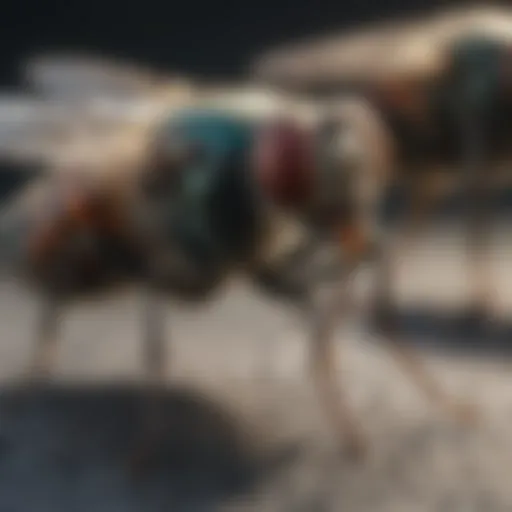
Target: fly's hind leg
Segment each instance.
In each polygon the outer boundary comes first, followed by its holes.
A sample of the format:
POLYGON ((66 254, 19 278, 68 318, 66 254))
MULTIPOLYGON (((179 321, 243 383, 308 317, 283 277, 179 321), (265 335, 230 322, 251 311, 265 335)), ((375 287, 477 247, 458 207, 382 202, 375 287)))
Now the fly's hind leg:
POLYGON ((43 301, 39 316, 36 335, 37 339, 32 361, 28 371, 27 379, 30 384, 36 384, 47 381, 55 364, 58 350, 58 317, 60 310, 57 302, 54 298, 46 297, 43 301))
MULTIPOLYGON (((42 386, 48 382, 55 364, 58 353, 58 348, 59 342, 58 337, 59 333, 58 322, 61 309, 58 302, 54 297, 48 296, 44 296, 40 307, 38 311, 38 317, 36 322, 35 343, 32 354, 32 360, 22 376, 19 383, 21 390, 28 392, 28 398, 33 398, 36 393, 42 386)), ((21 404, 22 395, 17 394, 12 403, 13 412, 17 410, 21 404)))
POLYGON ((149 289, 145 295, 144 300, 144 338, 143 342, 145 373, 146 381, 144 385, 144 392, 141 405, 142 421, 141 436, 129 461, 130 469, 136 472, 142 471, 146 466, 155 453, 159 442, 165 434, 165 421, 164 414, 166 361, 165 338, 165 314, 163 300, 155 290, 149 289))

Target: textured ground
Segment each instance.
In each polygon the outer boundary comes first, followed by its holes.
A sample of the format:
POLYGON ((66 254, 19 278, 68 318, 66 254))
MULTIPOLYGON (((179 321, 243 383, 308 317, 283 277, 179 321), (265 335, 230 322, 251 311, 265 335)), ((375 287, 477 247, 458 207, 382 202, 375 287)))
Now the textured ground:
POLYGON ((28 362, 35 302, 11 284, 0 287, 0 376, 4 386, 0 396, 0 512, 208 511, 215 510, 394 512, 450 511, 512 511, 510 472, 512 465, 512 344, 512 328, 507 323, 507 312, 512 311, 512 273, 507 269, 512 253, 512 235, 501 229, 496 232, 492 257, 498 317, 483 340, 462 329, 453 316, 466 294, 465 270, 456 231, 446 230, 423 239, 402 263, 398 282, 404 323, 410 340, 424 349, 429 366, 449 390, 462 397, 471 396, 480 405, 485 420, 477 430, 462 429, 428 405, 387 355, 379 341, 367 334, 362 317, 353 317, 338 333, 340 352, 340 385, 344 384, 373 448, 366 463, 355 466, 340 456, 314 397, 304 362, 305 346, 298 320, 243 289, 234 289, 222 301, 203 312, 169 310, 169 385, 168 396, 169 432, 155 465, 145 479, 133 481, 122 464, 135 434, 141 370, 137 298, 129 295, 114 301, 82 305, 70 311, 63 326, 63 343, 54 386, 11 407, 17 392, 13 384, 28 362), (443 348, 453 349, 451 355, 443 355, 443 348))

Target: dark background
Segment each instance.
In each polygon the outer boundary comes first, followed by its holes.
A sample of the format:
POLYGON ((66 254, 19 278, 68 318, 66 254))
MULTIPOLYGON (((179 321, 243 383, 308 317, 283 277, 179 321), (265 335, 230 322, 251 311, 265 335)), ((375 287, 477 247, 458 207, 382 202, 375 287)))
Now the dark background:
POLYGON ((0 80, 4 86, 16 83, 20 58, 43 49, 74 49, 126 58, 146 63, 161 69, 177 70, 201 76, 231 78, 246 67, 247 58, 274 44, 327 30, 331 31, 355 23, 425 11, 444 5, 462 4, 467 2, 424 0, 292 0, 279 2, 268 0, 256 2, 240 0, 211 1, 203 0, 166 0, 154 1, 134 0, 103 2, 82 0, 25 2, 13 0, 2 0, 0 12, 0 35, 2 42, 0 49, 0 80))

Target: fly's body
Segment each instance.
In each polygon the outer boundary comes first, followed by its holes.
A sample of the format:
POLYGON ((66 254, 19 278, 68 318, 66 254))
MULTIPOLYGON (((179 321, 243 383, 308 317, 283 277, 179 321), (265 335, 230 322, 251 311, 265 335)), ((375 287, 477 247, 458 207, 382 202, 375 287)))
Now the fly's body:
MULTIPOLYGON (((151 105, 149 112, 101 111, 92 116, 90 99, 78 92, 87 84, 106 98, 105 81, 119 87, 115 68, 101 68, 99 81, 96 68, 48 60, 40 62, 31 80, 48 93, 63 97, 70 119, 51 119, 53 140, 29 130, 10 139, 0 137, 0 156, 45 164, 46 174, 15 196, 0 214, 1 261, 4 270, 15 272, 40 291, 43 301, 35 355, 30 374, 34 378, 48 375, 56 354, 57 320, 64 305, 91 292, 102 293, 114 285, 138 283, 145 295, 144 357, 153 401, 165 380, 164 301, 172 296, 199 305, 216 293, 227 279, 236 275, 246 279, 280 302, 291 302, 309 328, 311 370, 327 410, 354 455, 360 455, 365 446, 361 433, 335 389, 333 330, 340 312, 338 295, 328 307, 317 302, 317 290, 325 280, 341 279, 344 292, 346 269, 366 255, 374 234, 373 209, 379 181, 385 177, 390 158, 381 151, 378 158, 369 159, 359 142, 369 136, 377 148, 389 149, 386 133, 364 105, 358 102, 324 110, 286 95, 244 93, 197 90, 192 94, 165 95, 165 86, 135 77, 122 83, 137 104, 151 105), (335 262, 316 264, 314 258, 322 247, 335 248, 335 262), (62 87, 61 76, 68 77, 68 86, 62 87), (74 77, 77 87, 69 86, 69 79, 74 77), (348 119, 352 131, 344 130, 348 119)), ((445 395, 430 382, 426 386, 447 403, 445 395)), ((402 356, 410 368, 412 356, 402 356)))

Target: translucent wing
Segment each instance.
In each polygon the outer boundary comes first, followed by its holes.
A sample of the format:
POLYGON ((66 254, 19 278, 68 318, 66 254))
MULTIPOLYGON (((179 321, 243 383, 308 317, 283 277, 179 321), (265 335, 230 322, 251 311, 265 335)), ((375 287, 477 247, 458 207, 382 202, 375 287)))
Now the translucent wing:
POLYGON ((129 123, 143 118, 144 108, 120 108, 119 105, 114 106, 93 104, 78 106, 19 95, 5 95, 0 97, 0 162, 5 162, 24 164, 40 164, 50 167, 65 153, 77 152, 78 147, 89 147, 91 153, 99 154, 94 149, 94 142, 102 141, 104 146, 107 140, 111 140, 113 134, 121 132, 129 123))
POLYGON ((33 163, 47 160, 56 146, 60 143, 69 135, 74 115, 70 110, 48 102, 21 95, 2 95, 0 99, 0 161, 9 161, 21 163, 33 163))
POLYGON ((73 153, 80 154, 82 160, 87 152, 97 161, 102 154, 113 152, 109 148, 110 143, 118 147, 118 141, 128 132, 131 140, 142 137, 160 117, 168 115, 173 109, 187 103, 190 97, 188 89, 175 86, 166 88, 158 94, 134 96, 110 96, 103 94, 84 96, 67 101, 57 94, 53 97, 7 94, 0 96, 0 163, 8 161, 25 164, 41 163, 50 169, 66 153, 66 162, 73 153))
POLYGON ((137 67, 103 59, 70 55, 45 55, 30 59, 25 66, 25 82, 32 91, 22 95, 6 94, 0 97, 0 163, 42 164, 49 171, 72 169, 76 167, 109 170, 116 166, 127 165, 140 155, 139 147, 143 147, 148 130, 162 116, 167 115, 175 107, 189 102, 192 95, 192 87, 187 81, 177 78, 164 77, 137 67))
POLYGON ((156 87, 161 86, 166 79, 156 73, 137 67, 111 60, 94 57, 74 55, 42 55, 30 58, 24 67, 24 77, 28 85, 39 93, 47 97, 54 97, 62 99, 82 99, 100 96, 107 97, 131 97, 151 94, 156 87))

